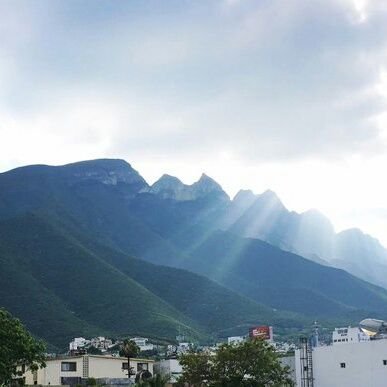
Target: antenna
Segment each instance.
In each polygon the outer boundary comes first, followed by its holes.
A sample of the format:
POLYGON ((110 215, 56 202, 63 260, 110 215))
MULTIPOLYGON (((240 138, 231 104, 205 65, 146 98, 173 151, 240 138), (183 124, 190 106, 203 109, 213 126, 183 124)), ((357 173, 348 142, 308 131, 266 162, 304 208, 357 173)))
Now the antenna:
POLYGON ((320 325, 319 325, 317 320, 315 320, 313 325, 314 333, 314 347, 318 347, 319 345, 319 331, 320 325))

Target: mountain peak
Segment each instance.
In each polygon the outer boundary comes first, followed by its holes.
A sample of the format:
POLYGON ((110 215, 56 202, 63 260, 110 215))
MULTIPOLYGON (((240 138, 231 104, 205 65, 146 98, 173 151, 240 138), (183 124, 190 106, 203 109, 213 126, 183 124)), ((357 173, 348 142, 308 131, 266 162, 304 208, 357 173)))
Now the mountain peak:
POLYGON ((323 213, 316 209, 312 208, 305 211, 299 214, 300 215, 302 219, 314 222, 317 222, 323 225, 325 225, 333 230, 333 226, 331 222, 323 213))
POLYGON ((165 174, 150 187, 150 188, 142 190, 142 192, 147 192, 158 195, 165 199, 171 199, 179 201, 184 201, 195 200, 215 192, 215 193, 228 199, 227 194, 223 191, 221 187, 217 182, 207 175, 203 173, 199 179, 199 180, 191 185, 187 185, 182 182, 176 177, 166 174, 165 174))
POLYGON ((265 190, 262 194, 259 195, 262 197, 275 198, 279 200, 278 196, 273 190, 269 189, 265 190))
POLYGON ((213 181, 215 180, 211 178, 211 177, 204 173, 202 173, 198 181, 203 181, 210 180, 208 181, 213 181))
POLYGON ((253 202, 257 197, 253 192, 252 190, 246 190, 240 189, 234 197, 233 200, 234 203, 253 203, 253 202))
POLYGON ((194 196, 199 197, 205 196, 209 194, 214 193, 219 194, 225 198, 229 199, 228 195, 225 193, 219 183, 217 183, 214 179, 203 173, 198 181, 191 185, 191 189, 193 190, 194 196))
POLYGON ((278 196, 275 192, 269 189, 258 195, 258 199, 262 200, 266 202, 271 205, 278 205, 284 208, 285 208, 282 202, 278 196))
POLYGON ((140 189, 148 185, 146 182, 130 164, 124 160, 120 159, 97 159, 95 160, 89 160, 68 164, 61 167, 71 180, 71 183, 82 181, 98 181, 106 185, 116 185, 120 183, 133 185, 137 185, 140 189))
POLYGON ((181 180, 174 176, 167 174, 163 174, 153 185, 153 186, 163 184, 167 184, 165 183, 171 184, 184 185, 181 181, 181 180))
POLYGON ((198 181, 193 184, 192 185, 192 186, 199 185, 206 185, 207 187, 211 187, 217 189, 222 190, 222 187, 212 178, 204 173, 203 172, 198 181))
POLYGON ((154 194, 160 195, 164 199, 170 198, 171 199, 176 199, 181 196, 181 194, 184 190, 185 186, 178 178, 167 174, 163 174, 150 188, 142 191, 143 192, 148 192, 154 194))

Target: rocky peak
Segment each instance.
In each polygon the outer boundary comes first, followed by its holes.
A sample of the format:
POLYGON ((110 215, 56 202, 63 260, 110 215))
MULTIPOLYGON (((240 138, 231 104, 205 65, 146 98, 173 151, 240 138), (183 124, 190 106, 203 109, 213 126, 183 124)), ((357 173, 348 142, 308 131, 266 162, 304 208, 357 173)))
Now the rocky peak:
POLYGON ((120 183, 136 185, 141 189, 147 185, 146 181, 142 178, 136 170, 132 168, 130 164, 123 160, 117 159, 99 159, 95 160, 84 161, 66 165, 62 167, 64 171, 71 183, 76 183, 82 181, 97 181, 107 185, 116 185, 120 183))
POLYGON ((228 198, 227 194, 222 189, 220 185, 214 180, 205 174, 202 174, 199 180, 191 185, 187 185, 183 183, 176 177, 165 174, 148 189, 143 191, 159 195, 164 198, 175 199, 173 200, 184 201, 195 200, 213 193, 215 193, 226 198, 228 198))
POLYGON ((270 206, 271 208, 275 207, 279 209, 286 209, 280 199, 274 191, 270 190, 266 190, 261 194, 257 197, 259 201, 259 202, 263 203, 267 206, 270 206))
POLYGON ((239 190, 235 196, 234 195, 233 202, 235 204, 252 204, 257 197, 253 192, 252 190, 246 190, 240 189, 242 190, 239 190))
POLYGON ((181 197, 185 189, 185 185, 177 178, 168 174, 164 174, 149 188, 142 191, 142 192, 146 192, 159 195, 165 199, 169 198, 170 199, 177 199, 181 197))
POLYGON ((333 225, 327 217, 319 211, 315 209, 310 209, 306 211, 301 213, 300 216, 301 221, 310 225, 312 224, 319 225, 321 229, 322 228, 329 230, 333 233, 334 231, 333 225))
POLYGON ((150 190, 149 192, 157 193, 161 191, 166 189, 171 190, 180 190, 184 188, 184 184, 176 177, 166 174, 164 174, 163 176, 152 185, 150 190))
POLYGON ((191 185, 191 189, 198 194, 202 196, 205 194, 213 192, 224 192, 222 188, 215 180, 203 173, 198 181, 191 185))

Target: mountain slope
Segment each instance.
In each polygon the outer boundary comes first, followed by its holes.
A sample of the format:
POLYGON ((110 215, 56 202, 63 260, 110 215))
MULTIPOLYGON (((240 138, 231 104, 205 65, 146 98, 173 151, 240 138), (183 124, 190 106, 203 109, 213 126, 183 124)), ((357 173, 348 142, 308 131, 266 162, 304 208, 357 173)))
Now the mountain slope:
POLYGON ((288 211, 273 192, 266 192, 260 195, 246 194, 242 192, 236 196, 217 223, 218 227, 235 233, 241 236, 261 239, 285 250, 299 254, 317 262, 342 268, 357 276, 373 283, 387 288, 387 251, 378 241, 358 230, 347 230, 336 234, 332 225, 328 219, 316 210, 310 210, 300 214, 288 211))
POLYGON ((286 252, 259 240, 241 238, 234 235, 221 232, 214 234, 207 240, 193 251, 194 261, 185 264, 186 268, 205 273, 210 277, 230 286, 257 301, 276 308, 300 312, 314 316, 343 315, 356 309, 387 315, 387 291, 383 289, 356 278, 342 270, 320 265, 291 253, 286 252), (217 269, 222 263, 222 270, 217 269))
MULTIPOLYGON (((1 247, 2 256, 8 257, 23 273, 27 273, 37 281, 41 286, 50 291, 52 296, 61 300, 78 319, 92 325, 96 322, 100 329, 122 334, 130 332, 146 332, 155 331, 161 336, 167 336, 172 337, 176 334, 178 325, 186 326, 190 335, 195 334, 194 324, 172 307, 155 295, 104 261, 57 227, 33 215, 29 215, 19 218, 0 223, 1 247)), ((5 296, 11 296, 6 289, 2 289, 5 296)), ((16 314, 12 305, 10 311, 16 314)), ((17 282, 17 277, 12 280, 17 282)))
POLYGON ((201 276, 181 270, 158 266, 133 258, 113 250, 86 236, 72 226, 67 226, 62 216, 61 223, 53 217, 31 214, 27 214, 0 222, 0 275, 0 304, 25 321, 30 330, 56 346, 63 346, 71 337, 79 335, 104 334, 116 335, 138 334, 174 338, 179 331, 193 338, 204 338, 210 335, 218 336, 223 330, 242 333, 252 324, 263 323, 276 319, 294 327, 300 325, 297 316, 281 314, 237 294, 201 276))
MULTIPOLYGON (((133 311, 127 309, 128 298, 111 305, 108 300, 119 299, 121 292, 139 294, 135 304, 137 309, 142 302, 145 307, 132 322, 137 333, 156 329, 159 334, 173 336, 177 326, 184 326, 194 336, 207 335, 216 332, 229 332, 252 323, 269 321, 285 327, 296 327, 308 320, 317 318, 352 323, 370 314, 381 318, 385 318, 387 301, 386 291, 349 275, 343 271, 323 266, 260 241, 237 236, 248 230, 259 230, 259 236, 290 251, 295 225, 299 225, 299 215, 288 212, 273 192, 269 191, 259 198, 250 192, 243 192, 230 202, 219 186, 207 177, 187 188, 197 196, 182 199, 164 191, 165 187, 174 190, 182 185, 172 178, 171 186, 161 184, 163 188, 155 193, 130 165, 120 160, 97 160, 58 167, 36 166, 22 168, 0 175, 0 218, 5 224, 15 222, 15 217, 34 211, 43 225, 27 227, 4 225, 4 236, 7 229, 14 230, 15 242, 1 253, 44 287, 91 329, 98 320, 97 329, 129 332, 125 323, 133 311), (102 280, 107 292, 100 295, 100 305, 92 297, 96 295, 86 286, 81 302, 77 297, 78 287, 73 284, 68 295, 64 289, 69 284, 63 279, 56 281, 59 272, 72 276, 72 269, 77 283, 98 285, 102 280), (224 287, 184 271, 189 270, 221 283, 224 287), (135 256, 146 261, 171 266, 163 268, 127 257, 135 256), (114 321, 115 308, 122 321, 114 321), (63 253, 54 250, 64 242, 63 253), (37 241, 30 234, 36 227, 37 241), (20 250, 25 245, 34 247, 26 251, 20 250), (48 228, 44 238, 39 231, 48 228), (219 231, 220 226, 234 232, 219 231), (285 234, 288 246, 282 246, 285 234), (144 319, 135 319, 145 312, 144 319), (53 228, 54 234, 50 234, 49 226, 53 228), (88 304, 84 311, 81 304, 88 304)), ((312 237, 320 230, 329 230, 329 224, 323 222, 319 214, 310 212, 303 215, 305 230, 310 230, 310 247, 317 244, 312 237)))

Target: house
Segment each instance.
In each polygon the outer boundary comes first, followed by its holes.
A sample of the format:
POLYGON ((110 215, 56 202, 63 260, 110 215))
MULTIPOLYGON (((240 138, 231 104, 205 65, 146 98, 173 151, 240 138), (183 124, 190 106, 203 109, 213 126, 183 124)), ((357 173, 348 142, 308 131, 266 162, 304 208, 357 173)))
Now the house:
POLYGON ((132 342, 133 340, 140 349, 140 351, 150 351, 154 349, 154 345, 148 342, 150 341, 146 338, 138 337, 131 338, 131 340, 132 342))
MULTIPOLYGON (((46 367, 35 372, 27 371, 24 376, 26 385, 76 385, 89 378, 94 378, 102 384, 109 384, 106 380, 115 379, 128 379, 128 367, 127 358, 123 357, 104 356, 96 355, 82 355, 78 356, 66 356, 49 359, 46 360, 46 367)), ((131 378, 134 382, 136 375, 145 371, 149 371, 153 376, 153 360, 133 358, 129 360, 133 374, 131 378)), ((113 383, 116 384, 124 384, 122 383, 113 383)))

